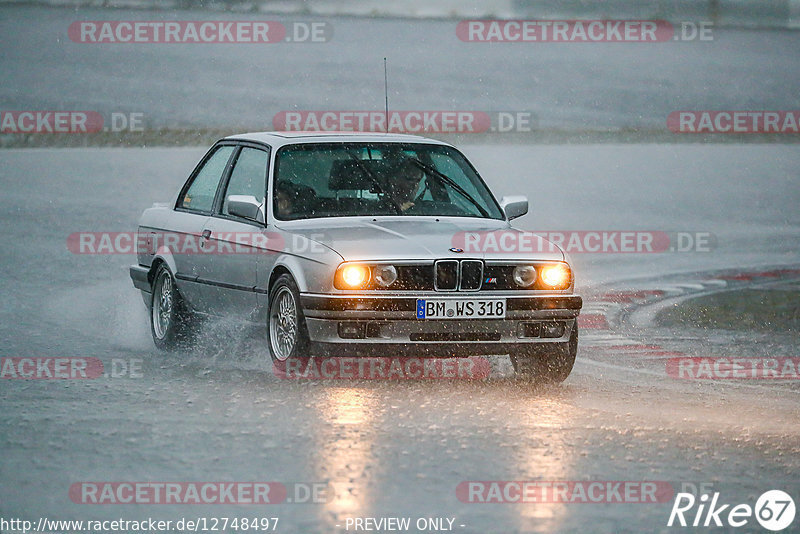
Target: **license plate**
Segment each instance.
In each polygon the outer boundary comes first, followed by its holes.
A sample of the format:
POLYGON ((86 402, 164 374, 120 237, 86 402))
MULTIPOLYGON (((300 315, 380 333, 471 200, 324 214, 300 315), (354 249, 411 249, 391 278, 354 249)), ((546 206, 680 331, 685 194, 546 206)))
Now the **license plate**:
POLYGON ((416 318, 421 319, 501 319, 506 317, 506 299, 416 299, 416 318))

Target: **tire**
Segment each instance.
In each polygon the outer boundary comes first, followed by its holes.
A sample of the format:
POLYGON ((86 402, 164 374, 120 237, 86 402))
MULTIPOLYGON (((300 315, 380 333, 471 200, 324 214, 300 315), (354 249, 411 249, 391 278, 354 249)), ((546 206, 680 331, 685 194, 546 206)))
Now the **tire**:
POLYGON ((275 282, 270 290, 269 299, 269 307, 267 315, 267 344, 273 364, 282 367, 289 358, 308 357, 309 338, 304 316, 301 309, 299 291, 292 277, 287 274, 283 274, 275 282))
POLYGON ((533 346, 515 355, 511 355, 511 360, 517 375, 534 380, 541 383, 549 383, 554 384, 564 382, 571 372, 577 355, 578 339, 578 328, 576 320, 568 342, 533 346))
POLYGON ((150 320, 151 332, 155 346, 161 350, 172 351, 190 343, 194 332, 195 319, 177 290, 174 277, 166 265, 161 263, 156 271, 152 285, 150 308, 150 320))

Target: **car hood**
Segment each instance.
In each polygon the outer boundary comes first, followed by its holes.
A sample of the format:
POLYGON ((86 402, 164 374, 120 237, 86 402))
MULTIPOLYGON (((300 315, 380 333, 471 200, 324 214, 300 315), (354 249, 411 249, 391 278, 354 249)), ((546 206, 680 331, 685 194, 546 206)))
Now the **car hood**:
POLYGON ((555 261, 563 261, 564 255, 560 249, 540 236, 513 228, 505 221, 483 219, 434 217, 364 217, 366 218, 321 219, 281 222, 276 226, 281 230, 302 236, 322 244, 338 253, 347 261, 406 260, 431 260, 454 257, 492 259, 513 259, 555 261), (462 249, 461 253, 450 249, 462 249))

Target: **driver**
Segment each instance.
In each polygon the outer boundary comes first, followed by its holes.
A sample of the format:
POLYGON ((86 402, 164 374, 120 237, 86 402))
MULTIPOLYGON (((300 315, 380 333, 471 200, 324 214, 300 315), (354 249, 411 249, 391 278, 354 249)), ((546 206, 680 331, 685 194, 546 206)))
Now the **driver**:
POLYGON ((395 202, 404 213, 415 205, 416 200, 420 184, 424 177, 424 172, 412 159, 404 159, 399 163, 394 172, 394 177, 389 183, 389 193, 395 202))

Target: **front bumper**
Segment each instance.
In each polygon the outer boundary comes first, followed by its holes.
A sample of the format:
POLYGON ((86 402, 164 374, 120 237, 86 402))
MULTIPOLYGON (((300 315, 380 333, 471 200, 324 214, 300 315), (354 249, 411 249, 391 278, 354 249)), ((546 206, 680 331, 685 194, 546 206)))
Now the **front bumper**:
MULTIPOLYGON (((575 295, 547 295, 537 296, 481 295, 481 298, 505 298, 507 310, 505 319, 428 320, 416 318, 416 296, 341 296, 302 294, 301 301, 311 342, 327 354, 349 354, 354 351, 381 354, 422 354, 432 356, 486 354, 502 354, 518 351, 522 344, 564 343, 568 341, 582 306, 582 297, 575 295)), ((419 297, 442 298, 440 294, 419 297)))

